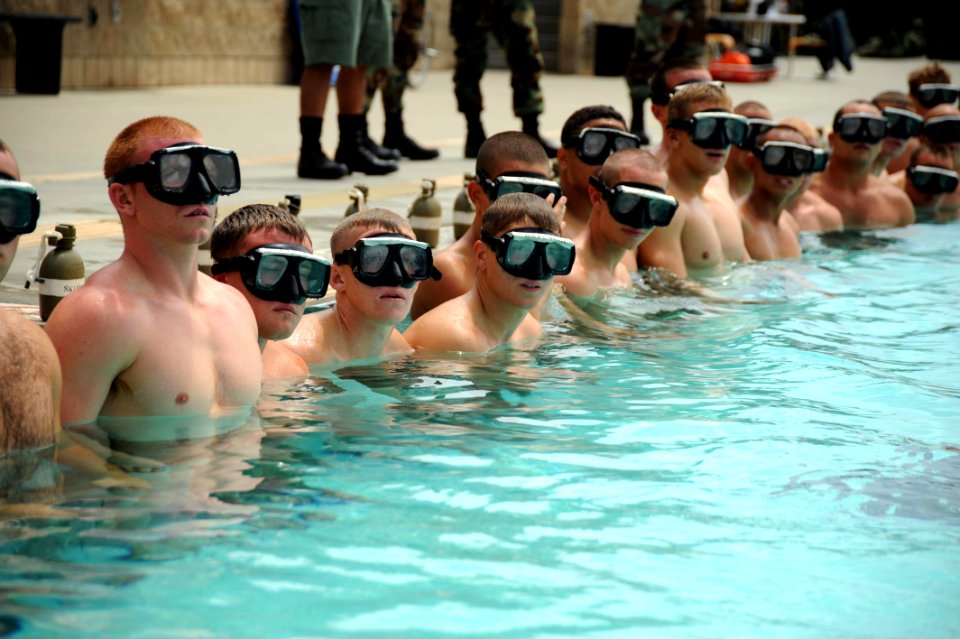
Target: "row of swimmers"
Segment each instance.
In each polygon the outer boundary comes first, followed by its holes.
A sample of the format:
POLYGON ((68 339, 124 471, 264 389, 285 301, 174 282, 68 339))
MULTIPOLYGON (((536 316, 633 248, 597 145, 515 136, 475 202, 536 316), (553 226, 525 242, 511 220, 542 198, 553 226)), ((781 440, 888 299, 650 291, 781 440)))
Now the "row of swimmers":
MULTIPOLYGON (((412 351, 485 352, 504 344, 528 344, 541 335, 546 303, 554 290, 573 303, 595 299, 610 289, 632 286, 637 271, 655 267, 683 278, 733 262, 800 257, 799 230, 882 228, 912 223, 919 208, 909 190, 946 200, 956 195, 960 113, 956 113, 957 88, 945 82, 921 84, 943 102, 931 107, 918 130, 904 108, 886 109, 855 99, 838 109, 826 149, 813 140, 808 124, 794 117, 778 121, 737 113, 724 87, 701 75, 703 68, 690 65, 663 70, 669 98, 653 110, 665 127, 659 149, 644 150, 613 107, 590 105, 572 114, 563 129, 556 182, 542 145, 530 136, 512 130, 489 137, 479 150, 469 195, 477 211, 471 230, 434 256, 431 246, 417 240, 406 218, 377 208, 345 218, 330 237, 330 260, 316 254, 303 221, 279 207, 259 204, 242 207, 215 225, 217 198, 239 190, 239 162, 231 150, 208 146, 195 126, 173 117, 152 117, 130 124, 112 141, 104 162, 108 196, 120 219, 125 240, 122 255, 61 301, 43 329, 10 312, 0 316, 4 352, 2 451, 48 445, 61 424, 86 424, 105 418, 220 416, 256 406, 264 379, 304 376, 312 365, 400 355, 412 351), (875 173, 874 164, 887 137, 900 137, 904 129, 923 137, 901 184, 875 173), (210 239, 214 263, 212 279, 197 272, 199 246, 210 239), (304 314, 309 299, 325 297, 332 288, 334 303, 320 312, 304 314), (927 150, 940 159, 945 148, 951 155, 949 166, 917 161, 927 150), (735 152, 749 174, 749 188, 731 167, 735 152), (827 226, 827 212, 840 215, 836 226, 827 226)), ((10 149, 0 151, 5 207, 2 225, 8 258, 20 235, 33 229, 39 212, 35 189, 22 182, 10 149)))

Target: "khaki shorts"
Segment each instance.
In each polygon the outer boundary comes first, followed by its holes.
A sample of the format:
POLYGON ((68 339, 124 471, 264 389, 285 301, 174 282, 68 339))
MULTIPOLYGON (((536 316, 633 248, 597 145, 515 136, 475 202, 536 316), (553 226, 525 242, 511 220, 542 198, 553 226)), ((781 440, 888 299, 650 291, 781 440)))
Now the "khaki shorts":
POLYGON ((387 67, 392 63, 392 26, 390 0, 298 0, 301 23, 301 39, 305 65, 328 64, 347 66, 387 67))

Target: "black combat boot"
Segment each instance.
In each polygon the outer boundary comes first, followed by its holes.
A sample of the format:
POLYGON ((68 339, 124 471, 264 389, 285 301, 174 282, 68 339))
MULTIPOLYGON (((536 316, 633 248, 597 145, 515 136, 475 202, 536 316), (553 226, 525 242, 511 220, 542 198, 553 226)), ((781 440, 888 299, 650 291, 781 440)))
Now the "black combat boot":
POLYGON ((479 113, 476 114, 466 114, 467 126, 467 134, 464 153, 465 157, 469 159, 476 158, 480 148, 487 138, 481 121, 479 113))
POLYGON ((406 135, 402 118, 402 112, 398 111, 394 113, 387 113, 385 120, 385 133, 383 141, 384 146, 398 151, 404 157, 414 160, 430 160, 439 157, 439 150, 431 148, 422 147, 406 135))
POLYGON ((302 178, 321 179, 338 179, 344 176, 349 172, 346 166, 327 157, 322 150, 320 141, 323 119, 318 117, 304 116, 299 119, 302 140, 298 165, 298 176, 302 178))
POLYGON ((540 136, 538 121, 538 114, 529 114, 522 116, 522 131, 537 140, 541 145, 549 158, 555 158, 557 154, 557 147, 540 136))
POLYGON ((400 152, 394 148, 389 148, 380 145, 375 142, 369 137, 367 116, 366 111, 363 115, 363 136, 366 146, 374 155, 382 160, 400 160, 402 156, 400 152))
POLYGON ((338 118, 340 134, 339 144, 335 156, 335 160, 346 165, 350 172, 360 172, 369 175, 384 175, 395 171, 399 168, 396 160, 384 160, 376 156, 366 145, 363 122, 365 117, 361 114, 349 115, 340 114, 338 118))

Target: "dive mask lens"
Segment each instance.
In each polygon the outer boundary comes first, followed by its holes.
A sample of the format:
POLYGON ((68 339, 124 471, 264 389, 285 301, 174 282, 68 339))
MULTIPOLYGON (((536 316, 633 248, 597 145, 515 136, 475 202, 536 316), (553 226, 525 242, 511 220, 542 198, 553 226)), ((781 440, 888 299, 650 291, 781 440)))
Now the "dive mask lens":
POLYGON ((336 263, 349 265, 357 280, 368 286, 396 286, 410 288, 418 281, 430 278, 440 280, 440 273, 433 265, 432 251, 429 244, 410 239, 400 234, 385 234, 360 239, 353 247, 335 255, 336 263))
POLYGON ((757 139, 772 128, 776 126, 776 122, 770 120, 758 118, 747 118, 748 128, 743 142, 740 146, 747 151, 756 149, 757 139))
POLYGON ((109 179, 108 183, 128 184, 134 182, 143 182, 150 194, 159 201, 178 206, 193 204, 214 203, 219 195, 228 195, 238 192, 240 188, 240 175, 238 159, 234 151, 194 144, 177 144, 154 152, 148 162, 129 167, 109 179))
POLYGON ((533 280, 545 280, 557 275, 566 275, 571 271, 575 255, 575 249, 572 241, 537 228, 509 231, 499 238, 481 230, 481 240, 492 248, 503 270, 513 276, 533 280))
POLYGON ((748 123, 745 117, 733 113, 710 111, 703 111, 693 114, 691 118, 671 120, 668 126, 687 131, 693 143, 702 148, 722 150, 732 145, 742 145, 747 135, 748 123))
POLYGON ((919 135, 923 126, 923 117, 910 111, 893 107, 887 107, 883 109, 883 115, 887 122, 886 137, 890 137, 900 139, 907 139, 919 135))
POLYGON ((957 101, 960 90, 956 85, 941 83, 927 83, 920 85, 915 95, 918 101, 926 108, 931 108, 940 104, 951 104, 957 101))
POLYGON ((923 165, 917 165, 907 168, 907 176, 914 188, 918 191, 927 195, 937 195, 954 192, 960 182, 960 177, 956 171, 923 165))
POLYGON ((600 127, 589 127, 581 131, 577 148, 577 155, 584 164, 595 166, 600 165, 614 152, 627 149, 639 149, 642 144, 640 138, 632 134, 617 129, 600 127))
POLYGON ((838 116, 834 124, 834 129, 845 142, 852 143, 878 144, 886 135, 887 121, 883 116, 866 113, 855 113, 838 116))
POLYGON ((931 142, 935 144, 951 144, 960 142, 960 116, 942 116, 929 119, 925 122, 922 130, 924 135, 931 142))
POLYGON ((562 190, 559 183, 546 179, 541 175, 531 173, 515 172, 508 173, 492 179, 487 176, 482 171, 478 171, 477 178, 492 203, 502 196, 513 193, 531 193, 545 199, 550 195, 554 195, 553 204, 557 202, 562 195, 562 190))
POLYGON ((40 202, 35 186, 25 182, 1 180, 0 185, 0 232, 4 232, 8 235, 20 235, 30 233, 35 230, 40 211, 40 202))
POLYGON ((306 248, 296 244, 279 243, 261 246, 250 250, 244 255, 217 261, 212 268, 213 275, 239 270, 243 282, 250 293, 262 300, 296 304, 303 304, 308 297, 322 298, 326 293, 330 277, 330 261, 308 252, 306 248))
POLYGON ((816 150, 811 147, 790 142, 780 141, 772 141, 765 144, 756 152, 765 172, 775 175, 796 177, 813 172, 816 161, 816 150))
POLYGON ((590 181, 597 188, 608 205, 611 215, 617 222, 638 229, 646 229, 658 226, 668 226, 672 220, 678 207, 678 202, 674 197, 664 193, 663 189, 652 185, 636 182, 622 183, 609 188, 599 177, 592 177, 590 181))

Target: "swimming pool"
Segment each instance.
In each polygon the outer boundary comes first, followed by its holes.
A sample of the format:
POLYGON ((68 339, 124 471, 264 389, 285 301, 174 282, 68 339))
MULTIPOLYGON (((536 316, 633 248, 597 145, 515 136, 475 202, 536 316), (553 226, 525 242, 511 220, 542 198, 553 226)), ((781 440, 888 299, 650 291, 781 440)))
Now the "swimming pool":
POLYGON ((539 348, 446 360, 406 360, 344 367, 290 387, 270 387, 263 419, 202 445, 172 444, 181 460, 162 471, 142 475, 152 490, 96 486, 67 470, 57 478, 41 472, 15 495, 56 509, 0 523, 0 625, 17 637, 691 637, 944 638, 960 636, 960 339, 960 223, 819 239, 808 236, 804 261, 745 265, 706 283, 735 304, 671 295, 619 295, 609 300, 605 326, 556 321, 539 348))

